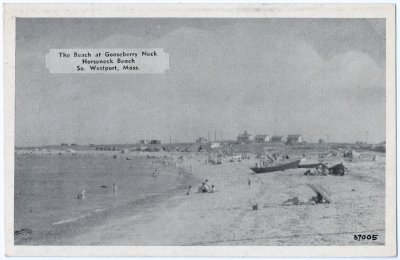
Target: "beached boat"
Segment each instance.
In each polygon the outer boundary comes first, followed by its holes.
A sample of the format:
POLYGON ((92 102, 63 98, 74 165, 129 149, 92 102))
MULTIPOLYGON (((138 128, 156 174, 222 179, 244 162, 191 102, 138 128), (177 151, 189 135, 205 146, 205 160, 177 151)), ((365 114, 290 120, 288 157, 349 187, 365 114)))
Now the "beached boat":
POLYGON ((268 166, 264 167, 251 167, 250 169, 254 171, 254 172, 258 174, 260 173, 264 173, 278 171, 283 171, 289 169, 297 168, 300 162, 300 160, 296 160, 285 164, 275 165, 268 166))

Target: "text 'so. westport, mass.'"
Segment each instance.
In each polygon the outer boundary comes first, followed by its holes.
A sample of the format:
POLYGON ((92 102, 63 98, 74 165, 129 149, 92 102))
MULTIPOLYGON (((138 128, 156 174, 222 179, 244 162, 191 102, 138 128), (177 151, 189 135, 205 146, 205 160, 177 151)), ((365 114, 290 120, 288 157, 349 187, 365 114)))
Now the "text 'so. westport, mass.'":
POLYGON ((48 54, 46 56, 46 68, 52 73, 164 73, 169 67, 169 55, 162 49, 157 48, 153 49, 50 49, 48 54))

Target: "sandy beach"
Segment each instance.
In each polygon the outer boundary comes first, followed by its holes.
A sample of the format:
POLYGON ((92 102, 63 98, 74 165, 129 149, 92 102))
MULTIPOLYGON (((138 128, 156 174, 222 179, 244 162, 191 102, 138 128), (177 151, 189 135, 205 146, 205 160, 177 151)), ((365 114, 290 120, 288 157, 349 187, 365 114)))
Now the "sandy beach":
MULTIPOLYGON (((92 184, 84 207, 78 205, 68 206, 68 203, 76 204, 75 193, 65 198, 68 211, 48 209, 46 210, 56 216, 43 218, 43 213, 37 215, 37 224, 32 213, 29 220, 21 217, 15 221, 16 229, 27 228, 34 230, 34 235, 26 236, 22 239, 16 237, 16 243, 22 244, 49 245, 169 245, 181 246, 202 245, 264 245, 351 245, 384 244, 385 155, 380 155, 377 161, 372 161, 373 153, 365 154, 362 160, 345 163, 350 173, 342 177, 336 176, 303 176, 305 169, 291 169, 286 171, 261 174, 253 174, 249 167, 254 165, 255 159, 244 160, 240 162, 229 162, 226 157, 220 165, 205 164, 205 155, 194 153, 185 154, 183 163, 175 164, 176 160, 180 154, 150 153, 154 157, 161 158, 165 155, 174 158, 168 166, 164 166, 161 159, 150 159, 144 156, 131 153, 114 160, 110 154, 78 154, 76 158, 86 158, 85 162, 92 161, 86 168, 106 162, 116 175, 110 178, 110 171, 101 171, 99 165, 94 171, 97 177, 87 176, 92 184), (302 201, 306 201, 316 194, 306 184, 313 183, 324 186, 332 195, 333 202, 328 204, 281 206, 282 202, 296 196, 302 201), (112 194, 105 195, 95 192, 103 182, 112 183, 112 179, 118 178, 118 200, 114 202, 112 194), (197 189, 206 178, 216 187, 216 193, 195 193, 197 189), (353 237, 359 234, 377 234, 378 240, 355 241, 353 237), (162 169, 159 178, 155 180, 151 177, 151 173, 155 168, 162 169), (142 176, 129 167, 131 163, 143 170, 142 176), (192 185, 194 193, 186 195, 187 185, 192 185), (253 210, 252 206, 258 204, 258 210, 253 210), (125 160, 128 155, 133 160, 125 160), (180 175, 181 168, 186 170, 180 175), (42 236, 35 234, 47 234, 42 236)), ((16 216, 27 216, 23 210, 29 210, 17 200, 20 195, 16 189, 16 216)), ((22 156, 16 159, 21 168, 27 159, 22 156)), ((19 182, 19 175, 24 173, 18 173, 15 180, 19 182)))

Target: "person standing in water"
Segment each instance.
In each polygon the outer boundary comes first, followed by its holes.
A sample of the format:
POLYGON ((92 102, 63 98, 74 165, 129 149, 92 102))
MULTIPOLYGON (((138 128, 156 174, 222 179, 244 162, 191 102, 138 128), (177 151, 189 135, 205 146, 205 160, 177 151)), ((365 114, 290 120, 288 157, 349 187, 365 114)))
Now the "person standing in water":
POLYGON ((81 204, 85 199, 85 189, 84 189, 78 194, 77 198, 79 201, 79 205, 81 205, 81 204))
POLYGON ((113 191, 114 199, 117 199, 117 187, 115 183, 113 183, 113 191))

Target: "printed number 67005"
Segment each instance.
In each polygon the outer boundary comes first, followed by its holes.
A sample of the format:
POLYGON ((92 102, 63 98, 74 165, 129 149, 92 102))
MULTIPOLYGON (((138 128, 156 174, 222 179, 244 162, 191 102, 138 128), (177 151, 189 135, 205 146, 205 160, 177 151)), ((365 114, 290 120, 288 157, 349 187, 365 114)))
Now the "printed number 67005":
POLYGON ((354 235, 354 240, 358 241, 365 240, 377 240, 378 235, 354 235))

